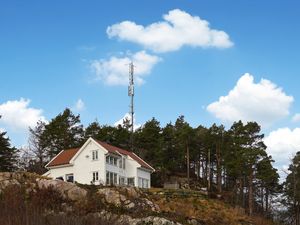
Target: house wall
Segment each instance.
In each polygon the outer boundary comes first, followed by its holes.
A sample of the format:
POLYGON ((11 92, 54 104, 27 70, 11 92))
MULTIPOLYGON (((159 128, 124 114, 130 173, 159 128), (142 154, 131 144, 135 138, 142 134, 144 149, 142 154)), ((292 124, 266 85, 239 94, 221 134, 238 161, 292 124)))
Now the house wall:
POLYGON ((91 183, 93 179, 93 172, 98 172, 99 180, 100 181, 94 184, 105 184, 106 173, 105 172, 105 163, 106 165, 105 156, 106 150, 102 149, 104 148, 99 148, 99 146, 93 141, 91 139, 77 157, 73 159, 74 161, 74 174, 76 174, 76 176, 75 181, 76 181, 83 184, 91 184, 91 183), (98 152, 98 159, 93 161, 92 156, 92 152, 95 150, 99 151, 98 152))
POLYGON ((149 187, 151 187, 151 173, 148 171, 143 169, 137 168, 137 181, 138 183, 138 178, 140 178, 147 179, 149 183, 148 186, 149 187))
MULTIPOLYGON (((54 178, 62 177, 66 182, 66 176, 64 175, 73 173, 74 170, 72 164, 71 166, 67 166, 66 168, 66 166, 62 167, 51 168, 49 176, 50 177, 56 179, 54 178)), ((75 176, 74 179, 76 179, 75 176)))
POLYGON ((136 187, 138 186, 137 173, 137 169, 140 165, 134 160, 130 157, 127 157, 126 164, 126 172, 127 178, 134 178, 134 182, 136 187))

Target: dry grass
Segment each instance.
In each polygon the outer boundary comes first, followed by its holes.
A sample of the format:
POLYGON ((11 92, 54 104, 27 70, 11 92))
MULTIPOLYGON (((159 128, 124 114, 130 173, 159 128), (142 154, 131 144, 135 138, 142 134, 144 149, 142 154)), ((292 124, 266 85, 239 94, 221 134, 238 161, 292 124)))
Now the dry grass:
POLYGON ((6 188, 0 195, 0 224, 3 225, 101 225, 112 224, 110 225, 119 224, 115 221, 108 221, 104 219, 95 217, 91 214, 87 214, 86 209, 80 213, 77 207, 76 213, 72 212, 66 213, 61 213, 66 204, 72 206, 71 202, 67 202, 60 194, 51 188, 45 189, 38 189, 29 193, 25 188, 15 185, 6 188))
MULTIPOLYGON (((173 195, 169 193, 165 196, 161 193, 158 195, 152 195, 153 200, 158 204, 163 212, 172 214, 180 216, 182 218, 193 218, 198 219, 204 223, 202 224, 212 225, 221 224, 232 225, 245 224, 268 225, 272 225, 273 223, 262 218, 258 217, 251 217, 251 218, 244 214, 243 210, 240 208, 233 208, 221 201, 209 199, 205 196, 200 197, 196 196, 189 197, 188 194, 183 194, 181 190, 178 194, 175 191, 173 195)), ((151 190, 157 192, 160 190, 151 190)), ((190 194, 195 195, 195 192, 190 194)))

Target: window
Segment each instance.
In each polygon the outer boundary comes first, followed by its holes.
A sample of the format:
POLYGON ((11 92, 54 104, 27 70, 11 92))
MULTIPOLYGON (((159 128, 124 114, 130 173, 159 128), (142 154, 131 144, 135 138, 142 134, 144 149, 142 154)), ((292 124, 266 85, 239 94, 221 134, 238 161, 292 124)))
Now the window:
POLYGON ((129 186, 135 186, 135 178, 128 178, 127 181, 129 186))
POLYGON ((125 170, 125 159, 123 156, 119 161, 119 168, 121 168, 125 170))
POLYGON ((74 175, 72 174, 66 174, 66 181, 68 182, 72 182, 73 184, 74 180, 74 175))
POLYGON ((54 178, 57 180, 60 180, 64 181, 63 177, 62 176, 54 178))
POLYGON ((121 177, 120 175, 119 180, 119 185, 126 185, 126 178, 125 177, 121 177))
POLYGON ((123 163, 122 159, 120 159, 119 164, 119 168, 123 168, 123 163))
POLYGON ((106 163, 112 165, 117 166, 117 164, 118 158, 110 155, 106 156, 106 163))
POLYGON ((93 182, 100 180, 99 179, 99 177, 98 172, 93 172, 93 182))
POLYGON ((98 160, 98 151, 97 150, 93 150, 92 153, 92 160, 98 160))
POLYGON ((144 178, 139 177, 138 180, 138 186, 141 188, 148 188, 149 186, 149 180, 144 178))
POLYGON ((114 185, 118 184, 117 181, 117 173, 109 172, 111 171, 106 171, 106 184, 109 185, 114 185))

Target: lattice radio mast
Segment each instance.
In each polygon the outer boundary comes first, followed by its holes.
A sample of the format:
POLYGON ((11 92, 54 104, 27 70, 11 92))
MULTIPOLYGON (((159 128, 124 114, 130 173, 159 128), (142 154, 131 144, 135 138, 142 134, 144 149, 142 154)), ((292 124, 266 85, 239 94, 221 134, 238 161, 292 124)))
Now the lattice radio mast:
POLYGON ((129 82, 128 91, 128 95, 130 98, 131 99, 130 103, 130 107, 131 125, 131 141, 130 139, 131 145, 131 149, 133 152, 133 143, 134 125, 134 65, 132 61, 129 65, 129 82))

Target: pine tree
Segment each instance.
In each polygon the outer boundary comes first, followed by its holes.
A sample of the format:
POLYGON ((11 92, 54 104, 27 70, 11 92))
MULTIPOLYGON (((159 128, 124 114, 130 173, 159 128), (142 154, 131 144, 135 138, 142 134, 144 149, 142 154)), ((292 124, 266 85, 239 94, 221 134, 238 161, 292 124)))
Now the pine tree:
POLYGON ((298 225, 300 224, 300 152, 297 152, 296 156, 293 158, 292 162, 289 167, 290 174, 288 175, 284 184, 284 194, 286 198, 285 204, 292 217, 293 224, 298 225))
POLYGON ((0 171, 3 172, 3 171, 6 172, 14 171, 16 169, 17 157, 18 157, 17 154, 18 152, 16 148, 11 146, 9 138, 6 136, 6 132, 0 132, 0 171))
POLYGON ((101 126, 98 121, 93 121, 95 122, 90 123, 87 128, 86 128, 84 133, 85 139, 86 140, 90 137, 95 138, 93 139, 98 139, 100 140, 99 136, 101 132, 101 126))
POLYGON ((162 166, 161 157, 161 146, 162 138, 160 124, 155 118, 152 118, 152 119, 148 121, 140 128, 135 132, 135 136, 134 141, 135 139, 135 145, 134 145, 137 150, 137 153, 147 162, 148 162, 157 169, 162 166))
POLYGON ((274 161, 271 156, 267 156, 262 159, 259 163, 258 161, 256 178, 258 179, 258 190, 256 191, 261 192, 257 195, 261 197, 261 203, 262 211, 266 213, 268 216, 269 212, 270 208, 271 208, 270 197, 276 195, 280 193, 279 176, 276 169, 271 165, 274 161))
POLYGON ((79 147, 83 143, 84 139, 84 134, 83 127, 80 123, 80 115, 75 116, 70 109, 66 108, 65 110, 54 118, 46 125, 41 138, 41 143, 42 147, 46 149, 49 157, 51 158, 57 154, 62 150, 75 147, 79 147))

